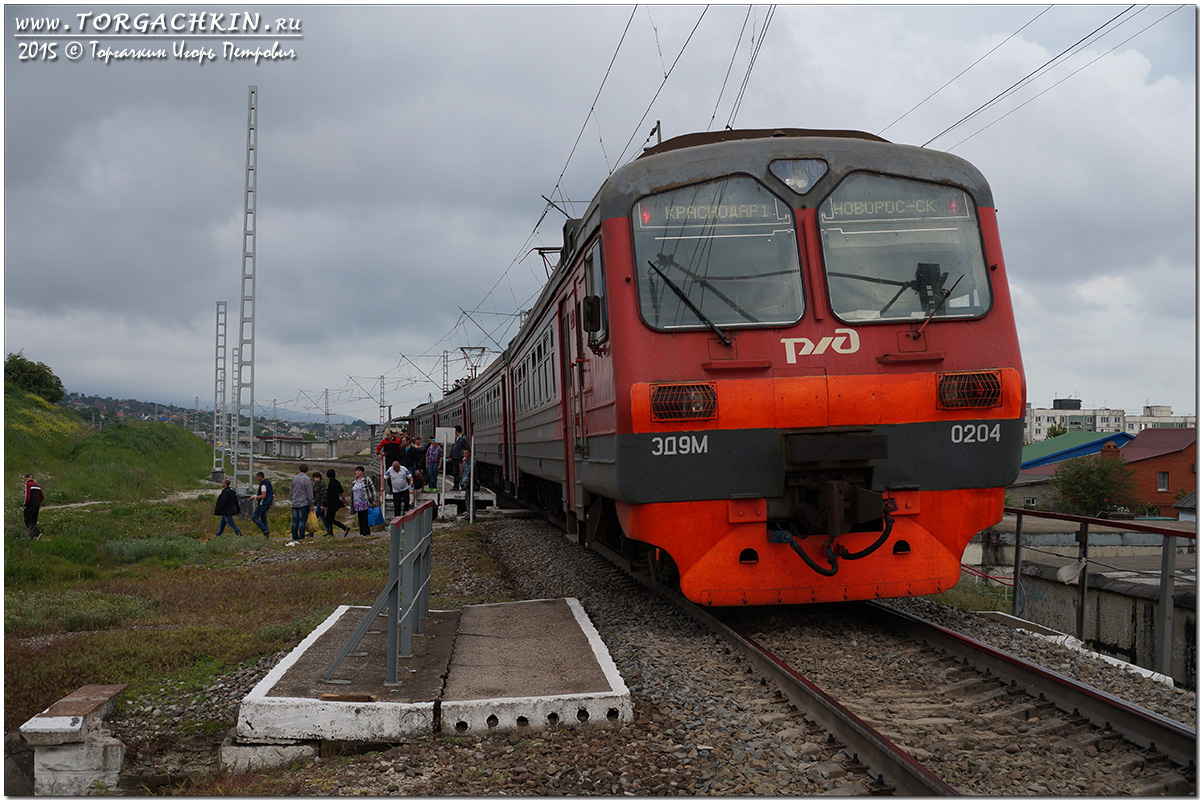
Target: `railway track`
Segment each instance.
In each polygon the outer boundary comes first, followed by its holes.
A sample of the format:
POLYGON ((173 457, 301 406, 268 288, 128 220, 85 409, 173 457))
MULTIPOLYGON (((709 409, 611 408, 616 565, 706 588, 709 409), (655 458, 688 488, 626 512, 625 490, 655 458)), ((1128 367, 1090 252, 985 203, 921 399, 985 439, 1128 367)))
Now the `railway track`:
POLYGON ((1071 794, 1196 795, 1196 730, 905 613, 874 603, 764 609, 701 609, 657 585, 614 553, 604 553, 638 580, 670 598, 744 654, 811 723, 819 724, 872 774, 875 792, 908 795, 994 794, 1023 795, 1071 794))

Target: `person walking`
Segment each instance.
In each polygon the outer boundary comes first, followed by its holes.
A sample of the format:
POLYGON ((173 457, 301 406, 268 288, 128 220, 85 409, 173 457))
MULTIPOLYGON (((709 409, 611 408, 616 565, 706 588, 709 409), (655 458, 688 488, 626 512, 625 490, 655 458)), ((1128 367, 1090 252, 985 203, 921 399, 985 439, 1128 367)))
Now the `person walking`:
POLYGON ((23 504, 24 514, 24 520, 27 530, 27 534, 30 539, 40 538, 41 534, 37 524, 40 508, 44 500, 44 492, 35 480, 32 474, 25 474, 25 495, 23 504))
POLYGON ((317 521, 323 521, 325 513, 324 509, 327 496, 327 487, 322 479, 321 471, 318 469, 313 471, 311 478, 314 498, 314 502, 313 511, 316 515, 317 521))
POLYGON ((423 467, 423 464, 418 465, 418 461, 419 449, 416 445, 415 440, 403 435, 401 453, 399 460, 400 464, 409 471, 410 475, 415 473, 417 469, 423 467))
POLYGON ((426 468, 427 484, 426 491, 433 492, 437 492, 437 481, 443 453, 441 445, 435 439, 430 441, 429 446, 426 451, 426 468))
POLYGON ((233 529, 238 536, 243 536, 235 521, 234 517, 242 512, 235 490, 231 488, 231 482, 228 477, 222 480, 222 490, 217 499, 213 515, 221 516, 221 519, 216 537, 221 537, 227 525, 233 529))
POLYGON ((351 488, 351 505, 353 510, 357 515, 360 534, 366 537, 370 532, 370 527, 368 521, 369 510, 376 505, 376 491, 372 480, 366 476, 363 467, 357 466, 355 470, 356 476, 351 488))
POLYGON ((334 526, 339 527, 348 535, 349 527, 337 521, 335 516, 337 511, 346 505, 343 499, 344 491, 340 483, 337 479, 335 470, 331 468, 325 473, 329 480, 326 487, 325 522, 327 531, 325 535, 332 536, 334 526))
POLYGON ((467 438, 463 433, 463 429, 461 425, 456 425, 455 428, 456 439, 451 448, 449 454, 450 464, 449 468, 453 482, 453 490, 459 490, 461 481, 461 469, 464 450, 468 448, 467 438))
POLYGON ((412 476, 411 472, 398 461, 394 461, 385 475, 386 483, 392 495, 394 516, 400 516, 408 511, 412 476))
POLYGON ((472 474, 473 468, 473 462, 470 449, 466 447, 463 447, 460 466, 460 481, 462 489, 467 492, 473 492, 472 474))
POLYGON ((381 475, 392 462, 400 459, 405 444, 398 429, 389 428, 384 437, 377 446, 376 453, 381 457, 381 475))
POLYGON ((422 444, 422 437, 417 436, 413 439, 411 448, 413 465, 410 468, 413 477, 412 488, 414 494, 422 489, 427 480, 426 468, 427 464, 427 447, 422 444))
POLYGON ((261 530, 265 538, 269 538, 270 533, 268 524, 267 515, 273 502, 273 487, 271 481, 265 477, 264 472, 260 471, 255 474, 258 482, 258 490, 255 496, 256 505, 252 520, 261 530))
POLYGON ((299 467, 299 472, 292 480, 290 490, 292 517, 291 535, 294 541, 304 540, 307 517, 314 500, 312 483, 307 474, 308 469, 307 464, 301 463, 299 467))

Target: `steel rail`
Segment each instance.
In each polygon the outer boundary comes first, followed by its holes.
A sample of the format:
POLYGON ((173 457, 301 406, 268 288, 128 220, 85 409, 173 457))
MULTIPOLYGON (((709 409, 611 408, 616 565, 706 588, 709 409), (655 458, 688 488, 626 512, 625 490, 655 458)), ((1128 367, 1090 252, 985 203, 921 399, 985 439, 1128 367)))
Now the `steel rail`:
POLYGON ((623 556, 598 543, 593 543, 592 548, 606 557, 632 578, 676 605, 736 647, 763 673, 776 683, 789 700, 846 746, 850 753, 876 775, 876 782, 888 785, 898 794, 909 796, 955 796, 961 793, 810 681, 751 639, 719 619, 713 614, 660 585, 649 576, 633 569, 632 563, 623 556))
POLYGON ((1031 695, 1042 697, 1067 713, 1075 712, 1101 728, 1108 726, 1128 740, 1142 747, 1153 748, 1180 766, 1195 766, 1197 747, 1196 729, 1135 705, 1100 690, 907 613, 875 602, 866 602, 867 606, 888 630, 896 630, 936 648, 944 650, 959 659, 988 671, 995 677, 1018 686, 1031 695))

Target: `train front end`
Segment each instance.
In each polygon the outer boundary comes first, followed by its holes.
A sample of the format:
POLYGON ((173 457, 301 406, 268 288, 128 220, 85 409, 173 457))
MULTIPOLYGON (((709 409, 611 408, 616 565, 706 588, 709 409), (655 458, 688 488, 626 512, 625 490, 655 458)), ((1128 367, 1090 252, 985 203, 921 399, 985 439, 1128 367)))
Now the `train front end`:
POLYGON ((676 149, 643 158, 624 189, 627 211, 604 220, 609 324, 624 344, 612 365, 616 391, 630 399, 616 423, 616 511, 626 537, 645 543, 651 560, 668 554, 685 596, 704 605, 830 602, 937 593, 958 583, 962 553, 971 536, 1001 519, 1005 489, 1018 473, 1023 432, 1024 379, 990 190, 975 168, 952 156, 853 136, 782 135, 676 149))

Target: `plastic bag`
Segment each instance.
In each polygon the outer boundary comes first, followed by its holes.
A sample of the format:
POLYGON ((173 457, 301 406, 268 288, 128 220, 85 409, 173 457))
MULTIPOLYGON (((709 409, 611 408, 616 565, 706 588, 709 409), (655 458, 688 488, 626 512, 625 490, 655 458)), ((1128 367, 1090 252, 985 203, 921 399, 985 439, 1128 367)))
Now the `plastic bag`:
POLYGON ((313 534, 321 532, 321 524, 314 509, 310 509, 309 515, 308 515, 305 527, 306 533, 313 534))
POLYGON ((384 525, 384 517, 382 508, 379 506, 375 506, 370 509, 368 513, 368 526, 384 525))

